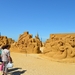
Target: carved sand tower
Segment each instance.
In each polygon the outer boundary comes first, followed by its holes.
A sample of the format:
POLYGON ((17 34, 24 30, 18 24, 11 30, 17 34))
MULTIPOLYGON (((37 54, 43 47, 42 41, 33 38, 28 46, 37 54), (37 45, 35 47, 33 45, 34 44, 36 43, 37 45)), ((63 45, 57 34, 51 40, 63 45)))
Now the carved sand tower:
POLYGON ((20 35, 18 40, 13 46, 12 44, 11 51, 21 52, 26 53, 41 53, 40 48, 42 44, 42 41, 41 43, 38 33, 35 37, 34 39, 33 37, 30 33, 29 35, 29 32, 24 32, 24 33, 20 35))

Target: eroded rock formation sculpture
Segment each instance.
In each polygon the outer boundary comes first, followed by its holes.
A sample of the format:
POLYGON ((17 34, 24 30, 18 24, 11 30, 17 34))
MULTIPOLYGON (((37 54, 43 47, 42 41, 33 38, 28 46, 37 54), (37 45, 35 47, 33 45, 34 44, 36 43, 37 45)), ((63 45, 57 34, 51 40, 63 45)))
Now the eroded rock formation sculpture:
POLYGON ((0 36, 0 46, 7 44, 11 44, 10 45, 14 43, 15 41, 11 38, 6 37, 8 36, 0 36))
POLYGON ((43 52, 45 54, 48 56, 52 57, 53 58, 63 59, 66 58, 74 58, 75 56, 75 34, 51 34, 49 39, 47 39, 46 43, 45 41, 45 46, 43 52))
POLYGON ((21 52, 28 53, 40 53, 40 47, 42 46, 42 42, 40 40, 38 36, 37 37, 36 35, 34 39, 31 34, 28 33, 30 32, 24 32, 24 33, 20 35, 18 41, 11 46, 11 51, 21 52))

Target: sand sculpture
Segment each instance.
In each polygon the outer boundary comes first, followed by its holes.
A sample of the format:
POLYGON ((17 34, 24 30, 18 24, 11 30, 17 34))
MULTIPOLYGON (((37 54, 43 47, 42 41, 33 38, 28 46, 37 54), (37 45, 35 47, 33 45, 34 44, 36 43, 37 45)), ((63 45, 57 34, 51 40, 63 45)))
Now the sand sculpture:
POLYGON ((74 58, 75 56, 75 34, 51 34, 49 39, 47 39, 46 43, 45 41, 45 46, 43 52, 44 54, 50 57, 60 59, 70 58, 74 58))
POLYGON ((8 36, 0 36, 0 46, 7 44, 11 44, 10 45, 14 43, 15 41, 11 38, 6 37, 8 36))
POLYGON ((16 42, 12 45, 10 50, 13 51, 17 52, 30 53, 40 53, 41 51, 40 50, 41 45, 42 47, 42 42, 40 40, 38 35, 34 37, 36 38, 33 38, 31 34, 28 33, 30 32, 24 32, 24 33, 20 35, 18 41, 16 42))

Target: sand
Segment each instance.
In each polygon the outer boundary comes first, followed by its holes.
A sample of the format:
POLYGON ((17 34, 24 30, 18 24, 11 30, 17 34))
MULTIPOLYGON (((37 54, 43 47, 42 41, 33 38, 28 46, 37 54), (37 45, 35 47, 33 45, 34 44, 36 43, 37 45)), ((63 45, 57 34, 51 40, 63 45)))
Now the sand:
MULTIPOLYGON (((13 59, 14 64, 13 62, 14 66, 12 69, 9 69, 8 75, 75 75, 75 63, 63 63, 59 62, 51 61, 50 60, 43 57, 40 57, 40 54, 29 54, 25 55, 27 54, 17 53, 11 52, 11 55, 13 59)), ((1 71, 0 74, 1 75, 1 71)))

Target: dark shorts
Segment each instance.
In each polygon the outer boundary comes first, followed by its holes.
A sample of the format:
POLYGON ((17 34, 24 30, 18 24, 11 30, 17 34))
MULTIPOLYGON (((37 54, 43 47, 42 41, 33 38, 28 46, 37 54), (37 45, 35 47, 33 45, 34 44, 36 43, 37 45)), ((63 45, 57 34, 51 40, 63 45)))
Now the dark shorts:
POLYGON ((2 62, 2 58, 0 56, 0 62, 2 62))

